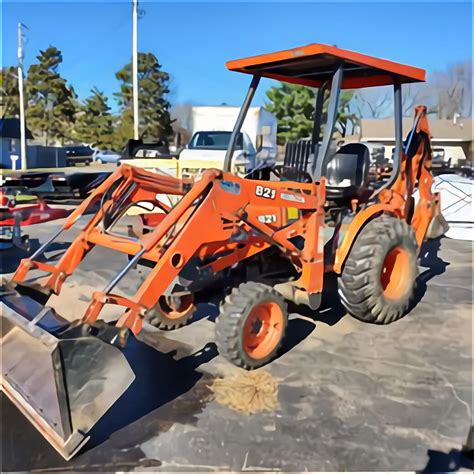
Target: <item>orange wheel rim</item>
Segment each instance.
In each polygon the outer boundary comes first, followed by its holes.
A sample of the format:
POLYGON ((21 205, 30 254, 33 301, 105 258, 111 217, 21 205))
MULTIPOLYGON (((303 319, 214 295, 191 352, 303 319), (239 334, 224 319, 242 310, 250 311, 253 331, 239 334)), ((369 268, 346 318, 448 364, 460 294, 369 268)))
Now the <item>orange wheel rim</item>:
POLYGON ((281 307, 273 301, 261 302, 253 308, 245 321, 243 333, 243 347, 247 355, 254 359, 263 359, 272 353, 277 347, 282 337, 284 324, 284 316, 281 307))
POLYGON ((409 284, 407 272, 409 268, 410 260, 410 255, 406 250, 401 247, 395 247, 387 253, 383 265, 381 275, 381 283, 384 295, 390 299, 397 299, 404 295, 408 289, 409 284))
POLYGON ((158 305, 159 309, 164 316, 168 319, 173 320, 179 319, 183 317, 189 313, 194 310, 194 299, 192 294, 186 294, 186 295, 179 297, 176 302, 174 302, 168 298, 163 296, 159 298, 158 305))

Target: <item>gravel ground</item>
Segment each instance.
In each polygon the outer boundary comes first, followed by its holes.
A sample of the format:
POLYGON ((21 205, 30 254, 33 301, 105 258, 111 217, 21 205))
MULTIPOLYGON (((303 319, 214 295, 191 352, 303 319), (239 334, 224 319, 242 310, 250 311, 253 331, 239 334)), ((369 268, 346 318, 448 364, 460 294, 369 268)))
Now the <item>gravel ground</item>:
MULTIPOLYGON (((322 308, 318 311, 295 311, 291 315, 287 337, 280 357, 264 368, 278 384, 278 405, 274 410, 251 415, 242 414, 215 402, 209 387, 216 378, 233 376, 239 372, 219 356, 213 342, 216 307, 208 301, 201 302, 191 324, 174 331, 162 332, 148 328, 126 348, 126 355, 136 375, 136 381, 94 429, 89 443, 81 453, 69 462, 64 462, 2 394, 1 408, 3 471, 69 470, 102 471, 199 471, 203 470, 366 471, 448 471, 472 468, 472 462, 460 452, 472 423, 472 247, 470 242, 443 239, 425 246, 422 255, 415 307, 405 318, 389 326, 382 327, 364 324, 346 315, 335 297, 334 280, 329 278, 322 308)), ((91 254, 54 304, 62 315, 80 317, 90 292, 105 285, 124 263, 122 256, 101 250, 91 254)), ((5 280, 22 256, 20 252, 7 251, 0 260, 5 280)), ((31 237, 42 241, 53 232, 57 222, 31 228, 31 237)), ((129 278, 140 279, 145 275, 136 271, 129 278)), ((57 244, 56 250, 66 248, 68 240, 57 244)), ((124 282, 121 290, 127 291, 129 283, 124 282)))

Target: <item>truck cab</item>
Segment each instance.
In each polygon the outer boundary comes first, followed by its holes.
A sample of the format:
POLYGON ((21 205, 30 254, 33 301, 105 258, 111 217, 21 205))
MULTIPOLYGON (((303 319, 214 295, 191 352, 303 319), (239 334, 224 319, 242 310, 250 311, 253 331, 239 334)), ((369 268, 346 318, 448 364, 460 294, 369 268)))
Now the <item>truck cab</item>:
MULTIPOLYGON (((197 131, 193 135, 189 143, 180 154, 180 163, 182 168, 206 168, 208 163, 214 167, 222 169, 224 162, 226 151, 228 147, 232 133, 231 131, 197 131)), ((240 132, 237 138, 236 146, 233 155, 232 162, 233 170, 238 174, 245 174, 257 166, 257 153, 248 135, 244 132, 240 132)))

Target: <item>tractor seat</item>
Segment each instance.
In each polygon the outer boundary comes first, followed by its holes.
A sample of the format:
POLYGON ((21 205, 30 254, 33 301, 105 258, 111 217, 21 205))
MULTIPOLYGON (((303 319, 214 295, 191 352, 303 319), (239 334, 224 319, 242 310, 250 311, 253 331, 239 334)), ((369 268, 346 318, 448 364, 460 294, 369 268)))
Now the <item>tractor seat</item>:
POLYGON ((332 157, 328 162, 326 166, 326 196, 328 201, 334 201, 339 204, 344 204, 349 205, 351 200, 356 199, 362 202, 366 201, 370 197, 372 190, 368 188, 369 180, 370 152, 367 146, 361 143, 351 143, 342 146, 332 157))
POLYGON ((311 176, 308 172, 308 166, 313 148, 312 141, 303 139, 293 142, 287 142, 285 149, 285 153, 283 165, 281 168, 280 180, 284 181, 311 182, 312 180, 311 176))

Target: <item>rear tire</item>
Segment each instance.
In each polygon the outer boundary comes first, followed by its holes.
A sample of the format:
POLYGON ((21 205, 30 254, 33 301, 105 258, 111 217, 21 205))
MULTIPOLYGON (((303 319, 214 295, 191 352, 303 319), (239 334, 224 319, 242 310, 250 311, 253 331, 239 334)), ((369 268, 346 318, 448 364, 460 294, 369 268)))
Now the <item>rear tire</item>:
POLYGON ((264 284, 253 282, 241 284, 228 295, 221 307, 220 314, 216 322, 216 341, 220 354, 233 364, 248 370, 259 368, 274 358, 280 346, 284 336, 287 324, 287 311, 286 304, 283 298, 276 290, 264 284))
POLYGON ((347 259, 341 276, 338 281, 340 298, 343 304, 349 313, 354 317, 365 322, 377 324, 388 324, 397 320, 404 316, 408 310, 414 293, 418 272, 417 259, 418 245, 413 230, 405 221, 386 215, 371 221, 365 226, 357 237, 347 259))

